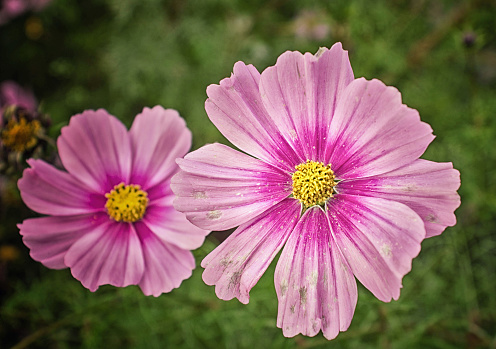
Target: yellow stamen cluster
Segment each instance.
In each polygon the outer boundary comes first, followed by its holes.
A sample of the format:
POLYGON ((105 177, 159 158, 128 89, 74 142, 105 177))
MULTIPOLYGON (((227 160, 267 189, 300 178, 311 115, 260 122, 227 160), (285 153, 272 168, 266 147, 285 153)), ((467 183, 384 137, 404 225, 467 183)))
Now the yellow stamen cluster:
POLYGON ((325 165, 321 162, 317 162, 308 160, 304 163, 300 164, 295 167, 296 171, 292 174, 293 197, 301 201, 305 207, 310 207, 316 205, 323 205, 329 198, 333 196, 333 190, 336 184, 334 180, 335 178, 334 173, 331 169, 331 165, 325 165))
POLYGON ((124 183, 120 183, 113 188, 109 193, 105 194, 107 201, 105 206, 110 217, 118 222, 135 222, 141 219, 144 215, 149 201, 147 197, 147 193, 141 189, 140 185, 124 185, 124 183))
POLYGON ((22 116, 18 121, 14 118, 10 119, 1 134, 1 139, 4 146, 18 152, 23 152, 32 148, 36 145, 38 141, 37 137, 41 130, 41 123, 37 120, 28 121, 22 116))

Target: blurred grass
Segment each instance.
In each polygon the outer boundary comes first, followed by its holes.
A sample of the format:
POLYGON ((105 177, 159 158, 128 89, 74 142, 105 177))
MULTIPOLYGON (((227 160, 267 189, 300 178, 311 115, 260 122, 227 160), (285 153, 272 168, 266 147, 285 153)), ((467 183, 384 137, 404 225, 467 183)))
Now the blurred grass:
MULTIPOLYGON (((0 347, 59 348, 90 348, 111 347, 154 348, 174 347, 195 348, 401 348, 496 348, 496 148, 496 6, 494 1, 376 0, 329 1, 153 0, 99 1, 56 0, 42 12, 26 14, 0 27, 0 80, 11 79, 31 87, 55 123, 54 137, 70 116, 90 108, 105 108, 128 124, 144 106, 161 105, 179 110, 194 134, 194 149, 208 142, 225 141, 205 115, 206 86, 229 76, 236 60, 254 64, 261 72, 287 50, 311 51, 341 41, 349 53, 355 75, 381 79, 387 84, 396 86, 402 93, 404 103, 419 110, 422 120, 431 124, 437 137, 423 157, 435 161, 451 161, 462 174, 462 205, 457 211, 458 224, 438 237, 423 241, 421 254, 414 260, 412 272, 405 277, 401 298, 389 304, 381 303, 360 285, 357 309, 350 328, 330 343, 321 336, 285 338, 276 326, 277 301, 273 284, 274 263, 251 293, 249 305, 218 300, 213 289, 201 281, 201 267, 180 288, 158 298, 144 297, 137 287, 121 289, 105 286, 92 294, 66 271, 50 270, 31 260, 14 225, 30 215, 20 202, 14 187, 4 196, 0 213, 0 248, 16 252, 0 260, 0 347), (26 24, 34 18, 41 20, 43 32, 37 39, 27 37, 26 24), (324 25, 324 34, 315 27, 324 25)), ((218 243, 212 237, 195 255, 198 263, 218 243)))

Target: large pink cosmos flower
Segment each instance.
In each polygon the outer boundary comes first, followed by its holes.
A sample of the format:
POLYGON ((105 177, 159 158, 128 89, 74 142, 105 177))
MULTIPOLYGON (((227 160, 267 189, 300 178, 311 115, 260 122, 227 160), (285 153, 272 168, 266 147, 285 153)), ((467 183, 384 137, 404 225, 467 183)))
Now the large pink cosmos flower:
POLYGON ((275 285, 279 304, 277 325, 290 337, 300 333, 314 337, 320 330, 330 340, 349 327, 357 300, 356 278, 379 299, 386 302, 399 297, 402 277, 410 271, 413 258, 418 255, 423 238, 440 234, 445 228, 457 223, 453 212, 461 203, 456 191, 460 184, 459 173, 450 163, 436 163, 418 158, 434 138, 428 124, 421 122, 417 111, 402 104, 399 91, 376 80, 354 79, 347 53, 339 43, 329 49, 321 49, 316 55, 287 52, 279 57, 275 66, 268 68, 260 74, 253 66, 238 62, 231 77, 207 88, 206 110, 210 119, 228 140, 250 156, 220 144, 207 145, 178 160, 181 171, 172 178, 172 188, 176 195, 175 207, 186 214, 191 222, 204 229, 221 230, 239 226, 225 241, 202 261, 204 282, 215 287, 217 297, 226 300, 236 297, 243 303, 249 303, 249 293, 279 251, 283 248, 275 273, 275 285))
POLYGON ((183 120, 176 111, 157 106, 152 109, 145 108, 141 114, 137 115, 129 132, 120 121, 103 110, 87 111, 72 117, 68 126, 63 128, 57 143, 61 160, 67 172, 61 171, 40 160, 29 159, 30 168, 25 170, 18 184, 23 200, 32 210, 50 216, 25 220, 19 227, 25 244, 30 248, 31 257, 54 269, 71 268, 72 275, 91 291, 95 291, 100 285, 109 284, 120 287, 138 284, 145 295, 157 296, 179 286, 183 280, 191 276, 195 263, 191 250, 200 247, 207 232, 189 223, 184 214, 177 212, 172 205, 174 196, 170 188, 170 177, 178 171, 175 159, 185 154, 191 146, 191 134, 183 120))

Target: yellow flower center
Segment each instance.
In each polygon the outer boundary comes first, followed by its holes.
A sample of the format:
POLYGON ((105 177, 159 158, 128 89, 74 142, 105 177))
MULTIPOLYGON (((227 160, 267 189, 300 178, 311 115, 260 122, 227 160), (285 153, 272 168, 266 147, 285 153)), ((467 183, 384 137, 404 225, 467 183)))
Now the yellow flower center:
POLYGON ((333 190, 336 184, 335 177, 330 165, 325 165, 321 162, 317 162, 308 160, 304 163, 300 164, 295 167, 296 171, 292 174, 293 197, 299 200, 303 203, 305 207, 310 207, 316 205, 323 205, 329 198, 333 196, 333 190))
POLYGON ((13 118, 9 120, 5 128, 1 133, 1 138, 3 145, 15 151, 22 152, 33 148, 37 143, 37 137, 39 134, 42 126, 38 120, 27 121, 23 116, 18 120, 13 118))
POLYGON ((147 197, 147 193, 141 189, 140 185, 124 185, 124 183, 120 183, 113 188, 109 193, 105 194, 107 201, 105 206, 110 217, 118 222, 124 221, 125 222, 135 222, 141 219, 144 215, 149 201, 147 197))

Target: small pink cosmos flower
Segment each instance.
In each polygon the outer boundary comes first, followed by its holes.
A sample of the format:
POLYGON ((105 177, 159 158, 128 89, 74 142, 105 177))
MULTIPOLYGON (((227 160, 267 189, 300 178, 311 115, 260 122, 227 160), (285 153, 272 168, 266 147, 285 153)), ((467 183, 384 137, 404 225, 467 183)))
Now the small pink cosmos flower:
POLYGON ((332 339, 350 326, 357 300, 356 278, 379 299, 386 302, 399 297, 403 276, 410 271, 413 258, 418 255, 424 238, 440 234, 446 227, 456 224, 454 212, 461 202, 456 191, 460 184, 459 173, 450 163, 437 163, 419 159, 434 137, 429 125, 420 121, 418 112, 402 104, 400 93, 377 80, 354 79, 347 53, 338 42, 330 50, 321 48, 316 55, 288 51, 279 57, 276 64, 260 73, 253 66, 238 62, 231 77, 207 88, 206 110, 210 119, 227 139, 248 155, 221 144, 207 145, 177 160, 181 171, 172 178, 172 188, 176 195, 175 207, 186 214, 190 221, 203 229, 222 230, 239 226, 226 240, 202 261, 203 281, 214 286, 218 297, 227 301, 235 297, 243 303, 248 303, 250 290, 258 281, 278 252, 283 249, 275 270, 275 286, 279 303, 277 324, 288 338, 299 334, 314 336, 321 330, 327 339, 332 339))
POLYGON ((37 107, 37 102, 35 97, 31 91, 23 89, 23 88, 13 81, 3 81, 0 85, 0 114, 6 108, 13 105, 23 108, 30 112, 36 111, 37 107))
POLYGON ((49 268, 58 269, 69 267, 73 276, 93 292, 101 285, 106 284, 122 287, 129 285, 139 285, 145 295, 157 296, 178 287, 183 280, 191 276, 195 263, 191 250, 201 246, 207 231, 196 227, 186 220, 185 215, 176 211, 171 204, 174 196, 170 188, 170 177, 179 170, 174 160, 185 154, 191 146, 191 134, 177 111, 156 106, 152 109, 145 108, 141 114, 137 115, 129 132, 123 124, 104 110, 86 111, 71 118, 69 125, 63 128, 57 143, 61 161, 67 172, 61 171, 42 161, 32 159, 28 161, 31 168, 25 170, 18 184, 23 201, 33 210, 49 216, 24 220, 19 226, 24 242, 30 249, 31 256, 49 268))
POLYGON ((53 0, 0 0, 0 25, 7 23, 11 19, 16 17, 27 11, 31 10, 36 11, 40 11, 49 4, 53 0))

